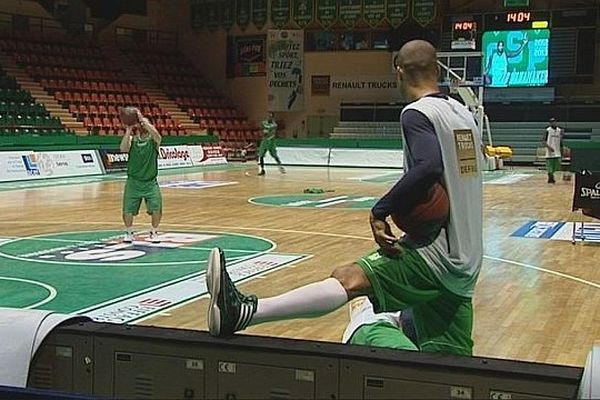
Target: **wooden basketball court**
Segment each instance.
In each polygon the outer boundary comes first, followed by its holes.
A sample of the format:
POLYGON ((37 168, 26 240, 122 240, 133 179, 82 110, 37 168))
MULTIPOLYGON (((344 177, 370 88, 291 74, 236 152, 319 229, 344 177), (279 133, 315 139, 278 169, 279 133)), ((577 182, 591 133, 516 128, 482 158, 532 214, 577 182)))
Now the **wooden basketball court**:
MULTIPOLYGON (((510 236, 529 221, 566 221, 570 215, 572 183, 560 181, 555 185, 546 184, 543 172, 513 170, 503 174, 491 173, 486 176, 485 192, 485 258, 475 297, 475 355, 583 366, 587 354, 600 331, 600 270, 598 266, 598 247, 592 243, 573 245, 567 241, 510 236)), ((368 223, 368 205, 370 200, 383 194, 399 173, 394 171, 347 169, 290 168, 284 176, 271 167, 265 177, 257 177, 254 163, 220 169, 161 172, 159 180, 177 183, 162 189, 165 207, 162 231, 219 232, 256 236, 275 242, 278 252, 313 256, 291 266, 285 266, 240 285, 242 291, 270 296, 328 276, 335 266, 352 262, 374 247, 368 223), (314 196, 315 201, 298 199, 304 189, 316 187, 333 191, 314 196), (249 203, 250 198, 281 195, 288 198, 265 204, 249 203), (221 182, 223 186, 203 188, 185 187, 185 182, 221 182)), ((0 206, 0 235, 4 240, 65 232, 116 231, 121 229, 121 198, 124 180, 113 178, 84 183, 66 180, 53 186, 27 188, 4 186, 0 206)), ((339 342, 348 320, 348 311, 346 306, 334 314, 315 320, 295 320, 252 327, 246 332, 263 335, 339 342)), ((188 329, 206 329, 206 298, 163 311, 141 324, 188 329)), ((104 290, 94 286, 95 273, 89 268, 89 279, 83 276, 79 295, 104 290)), ((136 221, 136 230, 148 230, 149 217, 142 214, 136 221)), ((115 267, 114 286, 124 285, 127 278, 115 267)), ((36 279, 43 281, 53 264, 41 268, 36 279)), ((14 276, 27 277, 27 268, 21 268, 14 276)), ((145 274, 144 268, 133 267, 137 274, 145 274)), ((161 268, 177 269, 176 262, 161 268)), ((0 278, 6 267, 3 263, 0 267, 0 278)))

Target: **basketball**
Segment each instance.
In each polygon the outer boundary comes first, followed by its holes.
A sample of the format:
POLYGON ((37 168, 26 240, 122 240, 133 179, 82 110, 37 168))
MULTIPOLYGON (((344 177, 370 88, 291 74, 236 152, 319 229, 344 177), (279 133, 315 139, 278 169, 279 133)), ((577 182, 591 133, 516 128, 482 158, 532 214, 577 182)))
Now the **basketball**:
POLYGON ((139 122, 138 119, 137 110, 133 107, 124 107, 119 110, 119 112, 120 118, 123 124, 127 126, 130 126, 135 124, 139 122))
POLYGON ((404 215, 396 214, 392 214, 392 219, 395 225, 404 232, 411 236, 418 238, 426 238, 433 234, 436 234, 447 220, 449 215, 449 201, 447 193, 444 187, 441 184, 437 183, 432 186, 425 201, 417 205, 408 213, 404 215))

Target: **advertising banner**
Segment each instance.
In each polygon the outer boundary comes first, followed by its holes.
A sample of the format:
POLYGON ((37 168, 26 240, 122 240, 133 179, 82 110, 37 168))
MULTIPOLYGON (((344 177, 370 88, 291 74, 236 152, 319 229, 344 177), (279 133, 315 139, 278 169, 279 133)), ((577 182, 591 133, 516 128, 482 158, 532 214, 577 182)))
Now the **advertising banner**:
POLYGON ((330 95, 348 100, 366 98, 388 100, 396 100, 400 99, 400 93, 398 86, 397 77, 394 75, 385 75, 383 76, 331 76, 330 83, 330 95))
POLYGON ((268 11, 267 6, 267 0, 252 0, 252 19, 253 23, 257 29, 261 30, 267 22, 267 15, 268 11))
POLYGON ((304 107, 303 80, 303 74, 304 36, 302 30, 269 30, 267 35, 268 93, 268 110, 276 112, 287 111, 301 111, 304 107))
POLYGON ((218 145, 205 145, 201 146, 200 145, 196 146, 188 146, 190 157, 191 157, 193 166, 214 165, 223 164, 227 164, 227 160, 225 156, 222 148, 218 145))
POLYGON ((95 150, 88 150, 78 151, 64 151, 42 152, 22 151, 0 152, 0 181, 9 181, 50 178, 91 175, 102 174, 102 170, 95 150))
POLYGON ((337 0, 316 0, 317 16, 317 20, 323 28, 327 28, 331 26, 336 22, 338 14, 337 9, 337 0))

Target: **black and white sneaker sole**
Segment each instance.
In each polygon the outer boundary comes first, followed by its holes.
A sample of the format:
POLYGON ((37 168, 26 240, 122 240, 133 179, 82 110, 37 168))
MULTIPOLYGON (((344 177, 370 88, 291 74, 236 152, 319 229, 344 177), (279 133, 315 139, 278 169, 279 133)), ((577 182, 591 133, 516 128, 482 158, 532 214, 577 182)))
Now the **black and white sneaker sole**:
POLYGON ((211 252, 209 256, 206 276, 207 280, 207 285, 210 296, 210 300, 208 310, 208 326, 210 334, 214 336, 219 336, 221 329, 221 311, 218 305, 218 299, 220 294, 222 270, 221 259, 221 250, 218 248, 214 248, 211 252))

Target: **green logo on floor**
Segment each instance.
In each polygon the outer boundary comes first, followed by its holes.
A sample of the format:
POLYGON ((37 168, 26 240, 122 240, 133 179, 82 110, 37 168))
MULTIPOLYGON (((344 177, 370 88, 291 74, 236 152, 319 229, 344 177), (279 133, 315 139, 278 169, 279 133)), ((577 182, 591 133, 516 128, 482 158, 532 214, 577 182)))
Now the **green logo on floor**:
POLYGON ((147 234, 136 235, 133 243, 123 243, 123 233, 114 231, 97 231, 93 232, 79 232, 54 234, 14 239, 0 244, 0 257, 35 263, 67 265, 111 266, 133 266, 137 267, 156 266, 164 267, 205 262, 207 253, 215 246, 227 248, 229 243, 235 244, 229 255, 234 260, 272 250, 276 244, 266 239, 245 235, 210 233, 171 232, 159 235, 161 243, 152 243, 147 234))
POLYGON ((123 243, 121 231, 87 231, 49 234, 18 238, 0 238, 0 259, 2 267, 0 271, 0 307, 35 308, 86 315, 97 321, 120 323, 136 323, 162 311, 206 295, 207 291, 205 272, 210 251, 216 246, 223 249, 227 262, 227 270, 233 280, 239 282, 306 259, 309 255, 274 252, 275 243, 267 239, 249 235, 215 232, 168 232, 160 235, 161 243, 151 243, 146 234, 136 235, 133 243, 123 243))
POLYGON ((301 194, 299 195, 289 195, 267 196, 257 197, 249 199, 249 203, 267 206, 298 208, 344 209, 371 209, 379 198, 372 196, 348 195, 316 194, 301 194))

